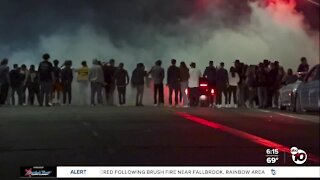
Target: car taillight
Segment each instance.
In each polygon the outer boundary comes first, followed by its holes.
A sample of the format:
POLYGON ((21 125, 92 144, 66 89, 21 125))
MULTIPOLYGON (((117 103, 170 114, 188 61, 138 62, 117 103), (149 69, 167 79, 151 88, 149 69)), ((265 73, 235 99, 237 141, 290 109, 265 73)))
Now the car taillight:
POLYGON ((188 89, 185 89, 185 94, 188 95, 188 89))
POLYGON ((213 96, 215 92, 214 89, 211 89, 211 93, 213 96))
POLYGON ((208 84, 201 83, 200 86, 201 87, 208 87, 208 84))

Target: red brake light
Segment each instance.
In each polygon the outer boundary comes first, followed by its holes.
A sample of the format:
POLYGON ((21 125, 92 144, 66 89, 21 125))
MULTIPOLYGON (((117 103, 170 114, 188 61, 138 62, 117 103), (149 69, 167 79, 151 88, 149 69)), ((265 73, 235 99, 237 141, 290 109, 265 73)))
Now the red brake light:
POLYGON ((202 84, 201 82, 200 87, 208 87, 208 85, 203 83, 202 84))
POLYGON ((188 95, 188 89, 185 89, 185 94, 188 95))
POLYGON ((214 89, 211 89, 211 93, 213 96, 215 92, 214 89))

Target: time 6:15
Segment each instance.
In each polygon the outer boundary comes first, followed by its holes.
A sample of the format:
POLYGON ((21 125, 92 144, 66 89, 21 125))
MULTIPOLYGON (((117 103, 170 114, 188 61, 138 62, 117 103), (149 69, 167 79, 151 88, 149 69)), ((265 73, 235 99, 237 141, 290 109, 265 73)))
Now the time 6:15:
POLYGON ((266 152, 266 154, 271 155, 272 154, 276 155, 279 154, 279 150, 277 149, 267 149, 266 152))

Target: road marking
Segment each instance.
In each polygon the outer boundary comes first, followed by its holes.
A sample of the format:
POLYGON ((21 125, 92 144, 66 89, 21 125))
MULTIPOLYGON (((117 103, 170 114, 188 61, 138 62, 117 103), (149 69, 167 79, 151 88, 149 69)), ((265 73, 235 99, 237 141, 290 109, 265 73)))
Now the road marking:
POLYGON ((307 118, 299 117, 298 115, 296 116, 282 113, 270 111, 268 110, 257 110, 265 113, 272 113, 282 116, 291 118, 298 119, 310 122, 316 123, 320 123, 320 121, 318 119, 314 120, 306 117, 307 118))
MULTIPOLYGON (((182 112, 180 112, 176 111, 176 114, 186 119, 197 123, 203 125, 216 129, 232 134, 239 137, 250 141, 263 146, 270 148, 278 149, 279 151, 287 153, 291 155, 291 151, 289 147, 279 144, 274 142, 249 133, 220 124, 195 116, 182 112)), ((308 154, 308 159, 313 162, 318 163, 320 162, 320 158, 312 154, 308 154)))

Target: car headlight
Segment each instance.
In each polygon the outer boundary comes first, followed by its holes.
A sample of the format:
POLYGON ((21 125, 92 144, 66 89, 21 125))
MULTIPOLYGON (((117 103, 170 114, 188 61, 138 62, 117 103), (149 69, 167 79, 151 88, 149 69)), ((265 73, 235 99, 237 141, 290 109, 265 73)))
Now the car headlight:
POLYGON ((297 88, 294 88, 292 92, 293 93, 295 93, 297 90, 297 88))

